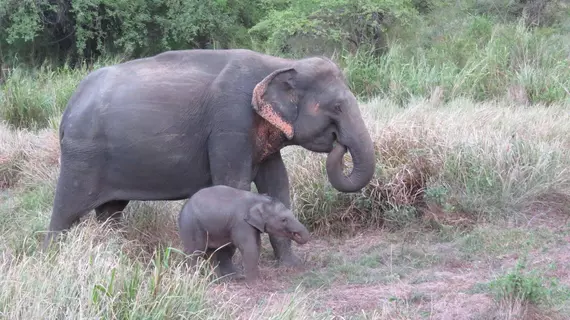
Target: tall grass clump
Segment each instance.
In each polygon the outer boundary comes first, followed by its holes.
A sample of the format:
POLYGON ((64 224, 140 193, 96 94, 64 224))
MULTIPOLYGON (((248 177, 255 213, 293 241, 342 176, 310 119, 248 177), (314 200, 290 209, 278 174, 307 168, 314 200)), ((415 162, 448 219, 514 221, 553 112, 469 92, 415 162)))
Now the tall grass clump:
POLYGON ((424 21, 415 38, 391 41, 389 50, 382 56, 374 56, 364 47, 353 54, 349 54, 339 61, 344 67, 352 89, 361 97, 373 97, 379 95, 389 98, 402 104, 409 102, 412 97, 429 97, 436 88, 442 89, 444 100, 448 101, 460 97, 465 97, 480 101, 506 98, 518 104, 529 104, 533 103, 548 104, 570 100, 570 41, 567 35, 559 34, 549 29, 530 29, 522 23, 497 23, 485 16, 453 16, 450 20, 441 19, 435 22, 424 21))
POLYGON ((316 231, 331 232, 343 232, 362 227, 384 226, 397 228, 408 224, 423 214, 436 214, 448 219, 483 221, 502 219, 516 219, 533 210, 556 210, 566 214, 570 196, 570 155, 567 150, 570 145, 570 116, 568 105, 557 105, 550 108, 534 107, 519 109, 500 103, 479 103, 466 99, 457 99, 436 108, 425 101, 417 101, 404 110, 388 100, 376 100, 362 106, 376 149, 376 174, 370 184, 358 194, 341 194, 332 189, 326 178, 322 155, 316 155, 301 149, 293 150, 286 158, 290 171, 296 208, 304 222, 316 231))
POLYGON ((155 262, 147 265, 127 259, 120 253, 122 245, 117 236, 101 228, 82 226, 82 229, 74 229, 69 235, 68 241, 63 242, 58 253, 47 257, 36 255, 14 255, 5 250, 0 264, 3 276, 0 281, 3 289, 0 293, 0 309, 5 318, 71 318, 75 317, 88 318, 138 318, 142 317, 155 319, 182 316, 190 318, 204 319, 206 315, 214 310, 206 301, 206 291, 209 283, 196 273, 186 271, 182 264, 169 265, 169 261, 157 254, 155 262))
POLYGON ((34 133, 26 129, 19 130, 9 126, 4 122, 0 122, 0 190, 4 188, 16 187, 21 180, 28 181, 53 181, 55 170, 54 165, 58 163, 59 153, 59 143, 56 132, 52 129, 47 128, 34 133))
POLYGON ((82 79, 91 71, 100 67, 120 61, 117 57, 113 59, 103 59, 92 65, 82 64, 73 68, 66 64, 60 68, 45 64, 38 68, 16 67, 10 71, 5 82, 1 87, 0 96, 0 118, 18 128, 39 129, 49 127, 55 127, 69 99, 82 79))

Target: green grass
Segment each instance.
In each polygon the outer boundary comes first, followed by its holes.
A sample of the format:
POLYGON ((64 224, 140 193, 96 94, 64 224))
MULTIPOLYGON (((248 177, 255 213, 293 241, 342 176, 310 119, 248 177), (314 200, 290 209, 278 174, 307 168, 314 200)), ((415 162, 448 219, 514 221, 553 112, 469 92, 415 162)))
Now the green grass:
POLYGON ((59 68, 46 64, 36 69, 22 66, 14 68, 9 74, 5 82, 1 87, 0 96, 0 117, 12 125, 21 128, 28 128, 35 129, 49 127, 56 127, 60 120, 53 118, 61 114, 79 82, 92 70, 107 65, 119 62, 117 58, 112 59, 103 59, 92 65, 83 64, 75 68, 70 68, 67 64, 59 68))
POLYGON ((522 22, 498 22, 491 16, 466 14, 450 8, 442 11, 437 11, 421 20, 411 32, 412 36, 393 35, 388 52, 380 57, 373 57, 365 48, 352 55, 346 55, 341 59, 352 87, 362 97, 384 96, 404 105, 416 96, 429 98, 437 87, 443 94, 437 98, 447 101, 462 97, 483 101, 491 99, 507 99, 519 104, 527 102, 547 105, 570 100, 570 62, 568 55, 570 40, 566 29, 553 27, 532 29, 525 27, 522 22))
POLYGON ((560 314, 566 314, 570 311, 568 303, 570 300, 570 286, 560 283, 559 279, 545 275, 543 270, 530 268, 522 260, 518 260, 512 269, 497 275, 490 282, 477 284, 479 288, 488 292, 493 295, 498 304, 502 306, 499 310, 494 311, 495 316, 507 317, 505 311, 512 313, 515 317, 528 312, 529 308, 534 308, 541 307, 545 310, 549 309, 560 314))
POLYGON ((183 266, 175 220, 182 202, 132 202, 127 208, 121 230, 99 225, 90 216, 64 238, 59 248, 44 256, 37 251, 50 216, 58 165, 57 127, 64 107, 79 81, 93 68, 114 63, 119 59, 104 59, 92 66, 27 68, 15 67, 0 89, 0 318, 15 319, 60 318, 148 319, 169 318, 206 319, 331 319, 338 314, 354 319, 462 318, 465 314, 487 318, 515 319, 529 303, 564 314, 570 312, 568 283, 562 283, 569 253, 563 250, 569 232, 570 198, 570 40, 560 28, 527 29, 514 22, 498 23, 490 16, 442 12, 422 21, 413 36, 391 39, 387 54, 375 58, 364 50, 352 54, 344 53, 338 60, 355 92, 360 95, 362 112, 376 146, 376 174, 370 184, 358 194, 340 194, 327 181, 323 155, 296 148, 283 149, 291 183, 294 211, 316 237, 306 248, 296 248, 308 259, 309 269, 292 275, 275 273, 267 261, 273 254, 265 240, 262 273, 275 277, 264 285, 250 289, 239 283, 226 286, 203 276, 207 269, 192 273, 183 266), (535 263, 543 267, 538 272, 506 271, 513 255, 535 256, 535 263), (467 307, 489 302, 483 296, 495 303, 489 313, 467 307), (364 231, 376 235, 355 244, 352 237, 364 231), (321 238, 345 236, 322 245, 321 238), (556 228, 543 222, 552 217, 556 228), (463 288, 472 282, 474 290, 463 288))
MULTIPOLYGON (((314 234, 314 240, 306 247, 296 248, 307 261, 309 269, 292 274, 273 271, 272 253, 266 237, 262 254, 262 274, 274 279, 250 290, 238 282, 228 287, 198 273, 187 271, 177 250, 181 248, 176 226, 176 218, 182 201, 134 202, 128 206, 120 230, 96 223, 91 215, 64 238, 58 250, 44 257, 37 252, 50 216, 58 167, 56 128, 34 131, 0 127, 3 160, 18 179, 8 178, 0 196, 0 285, 0 315, 9 318, 94 317, 110 319, 176 317, 208 319, 245 317, 283 319, 331 319, 333 314, 373 319, 435 318, 449 310, 463 310, 467 307, 455 303, 463 299, 497 299, 489 289, 471 293, 465 289, 450 291, 446 288, 479 282, 505 273, 501 268, 512 254, 536 255, 535 261, 557 261, 559 270, 550 270, 553 274, 564 272, 563 255, 556 259, 557 250, 563 250, 569 226, 559 221, 557 231, 539 225, 543 214, 568 215, 570 122, 567 105, 516 107, 499 103, 477 103, 463 98, 436 107, 420 99, 403 109, 391 100, 379 99, 362 105, 363 113, 377 147, 377 174, 369 186, 359 194, 347 195, 333 191, 326 179, 323 155, 313 154, 300 148, 285 148, 284 156, 290 177, 295 212, 314 234), (352 238, 353 234, 374 228, 371 237, 352 238), (318 237, 349 236, 324 244, 318 237), (337 292, 357 297, 347 301, 333 295, 337 292), (468 219, 470 228, 458 227, 462 218, 468 219), (318 306, 322 303, 326 306, 340 304, 340 309, 318 306), (438 220, 436 224, 422 223, 426 219, 438 220), (276 282, 283 284, 264 289, 276 282)), ((569 310, 561 283, 548 304, 539 304, 541 309, 569 310)), ((504 310, 508 305, 504 303, 491 308, 504 310)))
MULTIPOLYGON (((374 56, 363 45, 356 53, 341 49, 335 58, 344 70, 352 90, 363 100, 381 96, 394 101, 399 105, 405 105, 417 97, 433 99, 437 103, 466 97, 475 101, 504 100, 518 105, 529 104, 551 105, 570 101, 570 38, 565 24, 536 28, 527 28, 521 21, 499 22, 493 15, 474 14, 455 8, 444 8, 426 15, 406 29, 394 31, 387 35, 389 48, 383 56, 374 56)), ((66 65, 60 68, 52 67, 46 64, 37 69, 19 66, 10 71, 0 93, 0 117, 17 127, 40 128, 54 125, 55 118, 62 111, 78 83, 87 73, 95 68, 119 62, 120 58, 103 57, 93 65, 82 64, 73 70, 66 65)))
POLYGON ((545 247, 554 243, 559 236, 553 233, 548 228, 540 229, 514 228, 506 230, 502 229, 490 227, 486 227, 479 227, 463 237, 459 239, 461 247, 461 251, 465 254, 464 259, 468 259, 470 255, 480 258, 481 254, 487 254, 491 256, 499 256, 508 254, 512 252, 527 252, 534 249, 539 249, 545 247))
POLYGON ((514 270, 504 275, 500 276, 489 284, 490 289, 492 290, 498 299, 510 299, 522 301, 529 303, 539 303, 546 299, 547 293, 542 280, 539 276, 533 273, 525 274, 521 272, 522 265, 517 264, 514 270))
POLYGON ((378 284, 390 284, 412 276, 418 269, 426 269, 438 263, 440 259, 438 255, 425 252, 418 248, 385 244, 379 244, 368 249, 360 251, 358 257, 345 252, 328 253, 323 257, 319 257, 322 264, 326 264, 326 267, 308 271, 297 277, 294 283, 306 288, 332 288, 340 283, 352 284, 356 285, 361 284, 371 285, 378 284))
POLYGON ((350 232, 364 226, 370 227, 381 226, 398 229, 413 223, 428 208, 439 207, 449 216, 461 214, 475 221, 517 220, 521 213, 529 212, 539 206, 567 212, 570 178, 566 169, 570 164, 570 155, 567 148, 570 133, 568 105, 560 105, 549 108, 535 107, 527 109, 517 109, 501 103, 477 104, 463 98, 435 108, 421 102, 402 110, 389 100, 376 100, 363 107, 377 148, 376 174, 371 183, 359 194, 349 195, 334 192, 326 180, 322 157, 300 149, 291 152, 286 161, 288 166, 300 168, 289 172, 295 188, 295 202, 297 211, 305 223, 324 234, 350 232))
MULTIPOLYGON (((161 319, 165 317, 182 316, 191 318, 204 319, 205 310, 216 310, 206 302, 205 294, 208 282, 194 274, 185 270, 181 264, 172 265, 160 260, 155 264, 146 265, 128 260, 118 251, 121 247, 116 238, 108 234, 107 242, 103 244, 94 244, 85 233, 81 235, 72 235, 74 242, 68 242, 56 256, 50 259, 25 254, 18 256, 16 260, 2 266, 10 268, 3 273, 3 289, 0 295, 0 304, 3 315, 7 318, 32 318, 43 317, 50 318, 79 316, 84 317, 161 319), (30 308, 29 302, 34 302, 34 306, 30 308)), ((101 234, 105 235, 104 231, 100 230, 101 234)))

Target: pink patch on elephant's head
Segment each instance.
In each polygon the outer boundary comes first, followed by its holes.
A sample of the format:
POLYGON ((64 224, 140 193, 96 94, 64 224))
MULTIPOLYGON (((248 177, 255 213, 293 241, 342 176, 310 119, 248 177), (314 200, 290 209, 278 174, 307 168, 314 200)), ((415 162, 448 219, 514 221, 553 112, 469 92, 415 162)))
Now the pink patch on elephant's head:
POLYGON ((309 108, 309 112, 314 115, 317 115, 319 111, 320 105, 317 101, 316 103, 310 105, 309 108))

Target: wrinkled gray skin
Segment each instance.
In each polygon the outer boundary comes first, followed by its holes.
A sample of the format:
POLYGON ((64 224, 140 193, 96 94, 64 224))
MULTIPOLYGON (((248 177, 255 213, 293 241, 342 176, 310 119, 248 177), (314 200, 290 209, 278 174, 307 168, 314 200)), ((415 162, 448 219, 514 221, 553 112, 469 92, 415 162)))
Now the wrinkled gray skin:
POLYGON ((211 261, 218 264, 217 271, 219 276, 237 275, 232 259, 236 249, 239 249, 242 256, 246 280, 250 282, 256 280, 259 275, 258 265, 260 249, 260 237, 261 233, 288 238, 300 244, 304 244, 309 241, 310 235, 308 230, 296 218, 291 210, 287 208, 279 201, 270 197, 221 185, 202 189, 193 195, 180 211, 178 222, 180 236, 186 253, 190 255, 190 265, 195 266, 198 254, 205 253, 213 256, 211 261))
MULTIPOLYGON (((249 191, 253 181, 258 191, 279 199, 286 207, 290 207, 289 179, 280 151, 284 146, 297 145, 314 152, 329 153, 326 165, 328 178, 333 187, 342 192, 355 192, 366 186, 374 174, 374 151, 372 141, 363 121, 355 96, 351 93, 339 68, 327 58, 315 57, 298 60, 289 60, 240 49, 227 50, 189 50, 165 52, 157 55, 95 70, 83 79, 69 101, 60 123, 61 168, 56 188, 52 216, 42 249, 46 248, 57 233, 69 228, 82 216, 94 208, 99 221, 118 217, 130 200, 186 200, 200 189, 214 185, 225 185, 249 191), (349 176, 343 173, 342 155, 347 151, 351 153, 354 166, 349 176)), ((300 259, 292 252, 290 239, 272 235, 270 239, 276 257, 281 265, 292 266, 301 264, 300 259)))

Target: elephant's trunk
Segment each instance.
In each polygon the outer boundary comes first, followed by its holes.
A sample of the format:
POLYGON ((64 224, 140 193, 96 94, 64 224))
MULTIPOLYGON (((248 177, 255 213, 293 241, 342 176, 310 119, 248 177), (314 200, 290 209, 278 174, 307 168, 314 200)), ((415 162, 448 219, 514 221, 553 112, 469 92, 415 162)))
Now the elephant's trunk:
POLYGON ((360 190, 369 183, 373 176, 375 169, 375 159, 374 148, 372 140, 361 117, 358 107, 349 110, 357 110, 352 112, 339 125, 339 134, 338 143, 328 155, 326 163, 326 167, 328 178, 332 186, 339 191, 344 192, 356 192, 360 190), (353 167, 352 172, 348 175, 343 174, 343 157, 348 148, 353 161, 353 167))
POLYGON ((296 222, 293 227, 291 227, 292 240, 293 240, 299 244, 303 244, 307 243, 310 239, 310 233, 306 227, 300 222, 296 222))
POLYGON ((299 220, 295 219, 290 219, 287 225, 287 233, 289 234, 289 238, 299 244, 303 244, 308 243, 311 237, 311 233, 309 231, 299 220))

